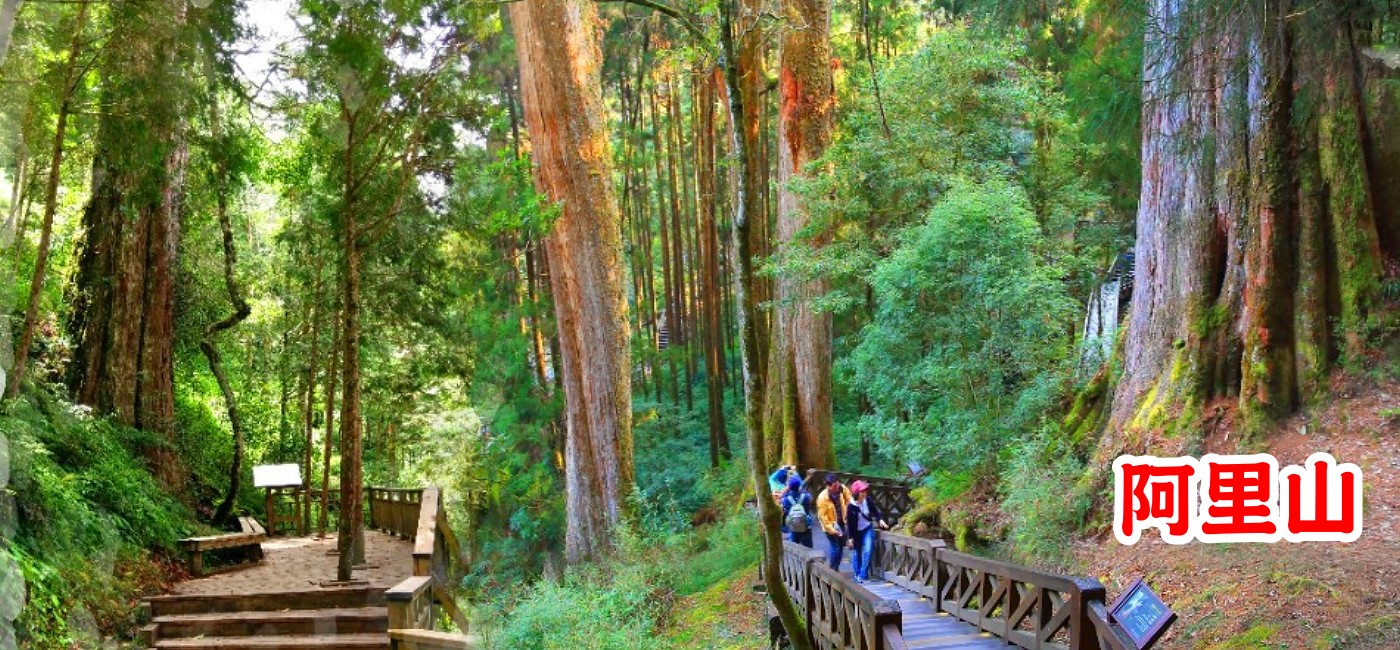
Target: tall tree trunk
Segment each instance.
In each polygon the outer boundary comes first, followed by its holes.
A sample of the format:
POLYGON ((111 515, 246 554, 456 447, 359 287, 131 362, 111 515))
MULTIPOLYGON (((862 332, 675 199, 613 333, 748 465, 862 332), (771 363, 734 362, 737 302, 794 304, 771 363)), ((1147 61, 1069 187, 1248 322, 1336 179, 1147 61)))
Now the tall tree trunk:
POLYGON ((91 197, 83 215, 83 237, 74 284, 70 329, 75 348, 69 379, 78 402, 115 417, 118 422, 152 431, 167 443, 149 448, 147 458, 159 482, 173 493, 183 493, 185 472, 175 449, 173 363, 175 277, 183 183, 187 157, 183 131, 185 97, 183 60, 189 60, 180 46, 185 2, 161 1, 117 4, 111 8, 112 38, 124 47, 110 49, 103 67, 104 99, 94 158, 91 197))
MULTIPOLYGON (((44 213, 33 275, 19 342, 16 348, 9 384, 5 388, 6 397, 18 395, 25 371, 38 317, 39 304, 46 279, 48 258, 50 253, 53 221, 56 212, 67 126, 78 78, 78 61, 82 54, 83 38, 89 4, 88 0, 81 0, 78 6, 60 91, 60 100, 45 195, 44 213)), ((0 46, 0 61, 3 61, 3 46, 0 46)))
POLYGON ((724 424, 723 401, 723 364, 724 332, 721 325, 718 242, 716 220, 717 188, 715 162, 715 75, 708 73, 712 68, 707 64, 700 64, 696 76, 695 97, 699 119, 696 125, 698 156, 698 186, 700 208, 698 241, 702 290, 701 312, 704 320, 703 341, 705 356, 711 467, 719 467, 721 457, 730 458, 730 452, 724 424))
MULTIPOLYGON (((1356 71, 1355 7, 1329 0, 1277 1, 1221 7, 1202 2, 1159 0, 1150 5, 1144 48, 1143 179, 1138 217, 1133 305, 1125 338, 1123 373, 1113 395, 1109 430, 1146 430, 1169 424, 1201 434, 1199 414, 1207 400, 1232 398, 1248 431, 1260 431, 1321 391, 1333 362, 1356 363, 1369 347, 1367 321, 1378 305, 1382 258, 1367 156, 1367 117, 1356 71)), ((1100 452, 1113 455, 1124 446, 1120 436, 1107 436, 1100 452)))
MULTIPOLYGON (((788 592, 782 581, 781 563, 782 553, 781 512, 772 499, 767 498, 767 476, 762 422, 763 384, 759 379, 760 362, 756 323, 753 317, 757 308, 753 289, 756 285, 752 252, 750 248, 752 225, 746 208, 752 204, 746 195, 757 190, 749 181, 739 184, 731 232, 735 269, 736 314, 740 331, 740 345, 745 391, 745 427, 751 484, 762 523, 764 580, 766 589, 795 650, 810 650, 811 646, 799 606, 790 599, 781 596, 788 592)), ((720 2, 720 34, 723 56, 721 63, 727 91, 731 141, 740 178, 753 179, 746 169, 751 162, 745 140, 751 131, 745 123, 745 113, 740 80, 743 74, 754 72, 739 66, 753 61, 738 56, 734 38, 736 26, 733 14, 737 3, 743 12, 737 26, 743 32, 746 25, 760 30, 755 4, 720 2)))
MULTIPOLYGON (((660 244, 661 250, 665 321, 668 337, 668 349, 663 352, 667 362, 670 385, 670 395, 672 404, 679 404, 679 386, 674 355, 669 348, 674 342, 677 335, 677 315, 678 311, 674 294, 668 212, 664 204, 669 197, 672 208, 670 213, 671 219, 675 217, 674 173, 669 184, 671 190, 668 194, 665 186, 658 187, 658 207, 660 244)), ((663 185, 663 143, 666 139, 663 135, 662 124, 658 117, 656 90, 650 94, 650 112, 657 183, 663 185)))
MULTIPOLYGON (((340 581, 350 581, 355 564, 361 561, 363 528, 362 489, 362 449, 363 421, 361 411, 360 343, 361 335, 361 276, 362 252, 359 240, 359 199, 356 189, 357 174, 353 147, 346 146, 343 157, 344 180, 342 245, 344 250, 342 319, 343 325, 342 358, 341 437, 340 490, 341 504, 337 543, 339 553, 337 575, 340 581)), ((341 113, 351 143, 357 135, 357 112, 349 108, 342 97, 341 113)))
MULTIPOLYGON (((830 0, 781 0, 781 13, 787 24, 781 36, 779 81, 780 111, 778 130, 779 183, 778 234, 780 247, 790 247, 809 223, 809 215, 790 181, 805 174, 807 166, 821 156, 832 139, 835 97, 831 67, 830 0)), ((779 276, 777 285, 779 345, 791 362, 796 390, 785 398, 795 401, 797 420, 797 462, 805 467, 833 467, 831 391, 832 387, 832 322, 830 314, 814 311, 810 302, 826 291, 823 282, 779 276)), ((820 248, 829 238, 821 232, 806 243, 820 248)))
MULTIPOLYGON (((307 320, 310 326, 309 339, 309 347, 305 379, 303 421, 304 439, 303 478, 305 489, 305 495, 303 511, 302 534, 308 534, 311 519, 313 474, 312 467, 314 440, 314 416, 316 389, 316 374, 320 353, 320 331, 321 315, 320 305, 323 256, 317 255, 313 273, 313 282, 307 299, 309 303, 309 312, 307 320)), ((311 242, 311 229, 307 227, 307 239, 311 242)))
POLYGON ((623 525, 627 501, 634 483, 631 428, 631 396, 626 304, 621 273, 620 217, 612 184, 599 78, 600 55, 596 41, 594 4, 583 0, 523 0, 510 7, 521 72, 522 102, 534 149, 538 186, 564 210, 546 240, 560 342, 566 413, 566 559, 573 564, 599 555, 613 547, 614 528, 623 525))
POLYGON ((328 523, 329 501, 329 480, 331 467, 332 441, 334 434, 334 421, 336 388, 339 375, 338 368, 341 350, 342 319, 338 309, 332 308, 331 319, 333 326, 332 344, 329 350, 328 366, 326 371, 324 392, 325 398, 322 473, 320 511, 318 521, 318 535, 324 539, 328 523))

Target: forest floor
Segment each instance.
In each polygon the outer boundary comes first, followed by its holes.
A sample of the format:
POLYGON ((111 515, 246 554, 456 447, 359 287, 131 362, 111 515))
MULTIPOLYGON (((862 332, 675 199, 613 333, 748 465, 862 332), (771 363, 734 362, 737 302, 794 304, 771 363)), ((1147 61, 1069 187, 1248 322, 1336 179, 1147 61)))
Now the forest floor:
POLYGON ((764 623, 764 596, 752 588, 758 581, 758 567, 755 562, 702 592, 681 598, 674 606, 666 635, 667 640, 672 647, 681 648, 728 650, 745 650, 767 646, 767 629, 764 623))
MULTIPOLYGON (((1158 648, 1400 648, 1400 500, 1400 381, 1340 375, 1333 378, 1331 400, 1282 422, 1264 441, 1264 449, 1249 448, 1273 454, 1281 467, 1302 463, 1312 452, 1328 451, 1340 462, 1355 462, 1364 472, 1363 535, 1354 543, 1205 544, 1167 545, 1150 532, 1135 546, 1123 546, 1110 535, 1076 544, 1073 553, 1084 574, 1098 577, 1113 595, 1137 576, 1143 576, 1180 616, 1158 648)), ((1197 456, 1207 453, 1244 453, 1227 409, 1215 412, 1215 427, 1197 456)))

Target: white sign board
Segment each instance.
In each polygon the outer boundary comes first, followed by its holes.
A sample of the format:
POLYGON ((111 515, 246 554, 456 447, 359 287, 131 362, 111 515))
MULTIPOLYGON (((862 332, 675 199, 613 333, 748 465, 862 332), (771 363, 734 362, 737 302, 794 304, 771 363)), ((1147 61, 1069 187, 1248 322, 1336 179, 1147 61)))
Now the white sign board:
POLYGON ((298 487, 302 485, 302 480, 300 472, 300 466, 296 464, 282 464, 280 465, 272 465, 254 466, 253 471, 254 486, 259 488, 282 487, 298 487))

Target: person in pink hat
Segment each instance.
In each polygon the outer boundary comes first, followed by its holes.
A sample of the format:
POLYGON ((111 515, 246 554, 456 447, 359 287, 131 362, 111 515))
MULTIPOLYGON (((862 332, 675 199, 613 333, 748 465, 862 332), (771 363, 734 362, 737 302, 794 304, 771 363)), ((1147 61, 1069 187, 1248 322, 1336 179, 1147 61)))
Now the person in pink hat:
POLYGON ((868 498, 869 486, 865 481, 857 480, 850 486, 851 500, 847 508, 846 519, 846 528, 852 553, 851 558, 852 572, 857 583, 863 583, 868 580, 876 543, 876 534, 877 528, 889 529, 877 505, 868 498))

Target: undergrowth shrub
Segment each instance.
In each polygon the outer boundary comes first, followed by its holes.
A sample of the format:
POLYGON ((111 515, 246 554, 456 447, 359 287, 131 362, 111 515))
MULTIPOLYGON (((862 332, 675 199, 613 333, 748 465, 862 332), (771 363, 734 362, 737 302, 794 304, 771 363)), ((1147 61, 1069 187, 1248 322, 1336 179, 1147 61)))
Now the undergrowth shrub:
POLYGON ((1017 559, 1063 564, 1068 560, 1066 540, 1078 529, 1091 504, 1091 498, 1078 486, 1085 471, 1085 464, 1072 454, 1054 453, 1049 436, 1043 434, 1031 438, 1009 450, 1001 476, 1000 489, 1003 498, 1002 507, 1011 517, 1010 535, 1011 552, 1017 559))
POLYGON ((18 526, 4 548, 25 577, 26 605, 15 625, 19 646, 37 649, 91 647, 100 634, 129 634, 134 628, 134 595, 155 590, 164 573, 156 565, 162 552, 174 549, 176 540, 192 531, 192 513, 157 485, 143 462, 146 450, 163 442, 151 435, 98 418, 39 388, 20 399, 10 401, 0 416, 0 432, 8 441, 11 454, 10 485, 18 526))
POLYGON ((662 506, 637 492, 635 525, 620 527, 617 556, 600 562, 570 569, 560 581, 544 580, 504 593, 486 607, 486 620, 501 622, 499 627, 483 632, 486 643, 493 648, 586 648, 590 650, 643 650, 673 647, 662 637, 677 599, 697 594, 755 568, 761 552, 757 522, 742 506, 745 470, 739 461, 718 469, 699 472, 713 495, 707 506, 723 513, 716 524, 695 528, 675 522, 681 511, 662 506))

